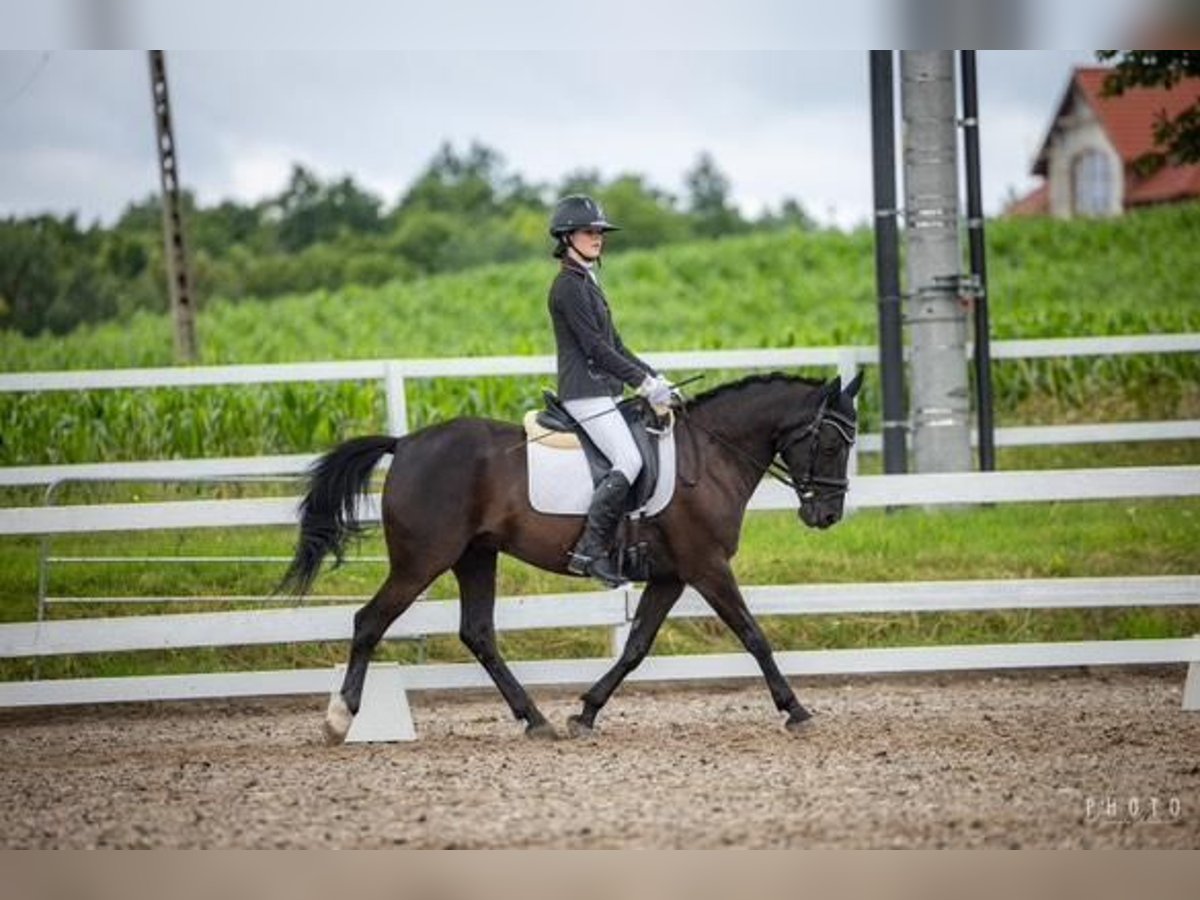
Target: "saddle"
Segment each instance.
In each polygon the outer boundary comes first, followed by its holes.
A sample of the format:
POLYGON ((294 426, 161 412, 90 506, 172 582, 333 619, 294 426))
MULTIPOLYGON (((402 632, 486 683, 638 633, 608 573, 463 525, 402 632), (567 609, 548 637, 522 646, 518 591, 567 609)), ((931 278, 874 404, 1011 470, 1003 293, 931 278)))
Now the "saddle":
MULTIPOLYGON (((546 406, 543 410, 532 410, 525 415, 524 424, 528 439, 549 448, 568 450, 582 448, 586 457, 594 486, 600 482, 611 469, 612 463, 596 446, 554 393, 546 389, 543 393, 546 406)), ((626 505, 626 512, 643 508, 654 494, 658 482, 659 468, 658 437, 649 429, 658 427, 658 417, 644 400, 619 404, 618 409, 627 424, 643 462, 643 466, 629 493, 626 505)))

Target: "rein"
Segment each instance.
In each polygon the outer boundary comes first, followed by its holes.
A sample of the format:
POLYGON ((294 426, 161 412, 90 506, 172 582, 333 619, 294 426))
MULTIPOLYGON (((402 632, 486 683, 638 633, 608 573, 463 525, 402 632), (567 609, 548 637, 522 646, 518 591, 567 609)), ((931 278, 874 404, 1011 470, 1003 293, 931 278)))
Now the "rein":
MULTIPOLYGON (((823 403, 809 425, 793 427, 774 448, 772 457, 764 473, 794 490, 803 499, 811 498, 815 493, 814 486, 826 488, 832 493, 843 494, 848 491, 849 483, 847 478, 833 478, 816 475, 815 468, 817 459, 818 443, 814 440, 811 445, 808 470, 799 481, 794 480, 786 465, 778 460, 796 443, 817 434, 823 425, 831 424, 848 447, 855 442, 856 424, 840 413, 830 410, 823 403)), ((692 420, 684 407, 682 411, 684 419, 688 424, 705 433, 717 443, 757 468, 761 463, 743 449, 702 424, 692 420)), ((699 472, 697 478, 689 487, 699 483, 699 472)))

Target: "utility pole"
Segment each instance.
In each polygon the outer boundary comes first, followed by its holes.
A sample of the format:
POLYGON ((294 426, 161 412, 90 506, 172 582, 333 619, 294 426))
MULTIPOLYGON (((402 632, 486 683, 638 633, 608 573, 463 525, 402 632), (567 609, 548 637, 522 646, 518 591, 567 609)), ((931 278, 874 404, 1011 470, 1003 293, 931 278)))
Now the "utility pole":
POLYGON ((193 296, 180 201, 178 168, 168 92, 164 52, 152 50, 148 54, 156 132, 162 199, 165 256, 171 306, 175 329, 175 355, 178 363, 193 364, 199 359, 194 320, 193 296))
POLYGON ((965 351, 966 315, 961 299, 960 254, 958 227, 957 124, 954 51, 901 51, 904 176, 908 281, 907 321, 910 327, 912 447, 915 471, 921 473, 971 470, 971 453, 969 432, 970 402, 965 351))

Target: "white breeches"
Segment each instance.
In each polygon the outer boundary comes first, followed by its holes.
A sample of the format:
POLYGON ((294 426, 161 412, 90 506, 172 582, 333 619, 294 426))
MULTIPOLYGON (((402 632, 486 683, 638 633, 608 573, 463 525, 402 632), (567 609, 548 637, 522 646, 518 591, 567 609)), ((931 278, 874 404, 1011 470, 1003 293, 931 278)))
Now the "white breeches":
POLYGON ((574 418, 582 423, 582 427, 601 452, 611 461, 614 470, 622 472, 631 485, 636 479, 642 468, 642 459, 627 425, 618 409, 614 397, 601 396, 563 401, 563 405, 574 418))

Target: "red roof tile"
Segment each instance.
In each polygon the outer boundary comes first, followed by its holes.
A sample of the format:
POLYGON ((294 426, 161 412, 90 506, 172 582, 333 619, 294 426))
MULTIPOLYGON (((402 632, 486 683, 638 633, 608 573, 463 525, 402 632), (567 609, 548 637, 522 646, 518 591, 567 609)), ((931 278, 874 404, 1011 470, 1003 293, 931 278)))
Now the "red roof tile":
POLYGON ((1127 206, 1173 201, 1189 197, 1200 196, 1200 163, 1184 166, 1166 167, 1144 181, 1140 181, 1131 176, 1127 178, 1125 202, 1127 206))
POLYGON ((1049 211, 1049 192, 1048 185, 1044 183, 1029 193, 1008 205, 1004 211, 1004 215, 1015 216, 1030 216, 1047 215, 1049 211))
POLYGON ((1097 114, 1114 146, 1125 162, 1129 163, 1142 154, 1154 149, 1153 134, 1154 124, 1160 113, 1165 113, 1170 119, 1200 100, 1200 79, 1186 79, 1176 84, 1169 90, 1158 88, 1130 88, 1120 96, 1102 97, 1103 82, 1113 70, 1105 67, 1076 68, 1073 81, 1081 90, 1089 104, 1097 114))

